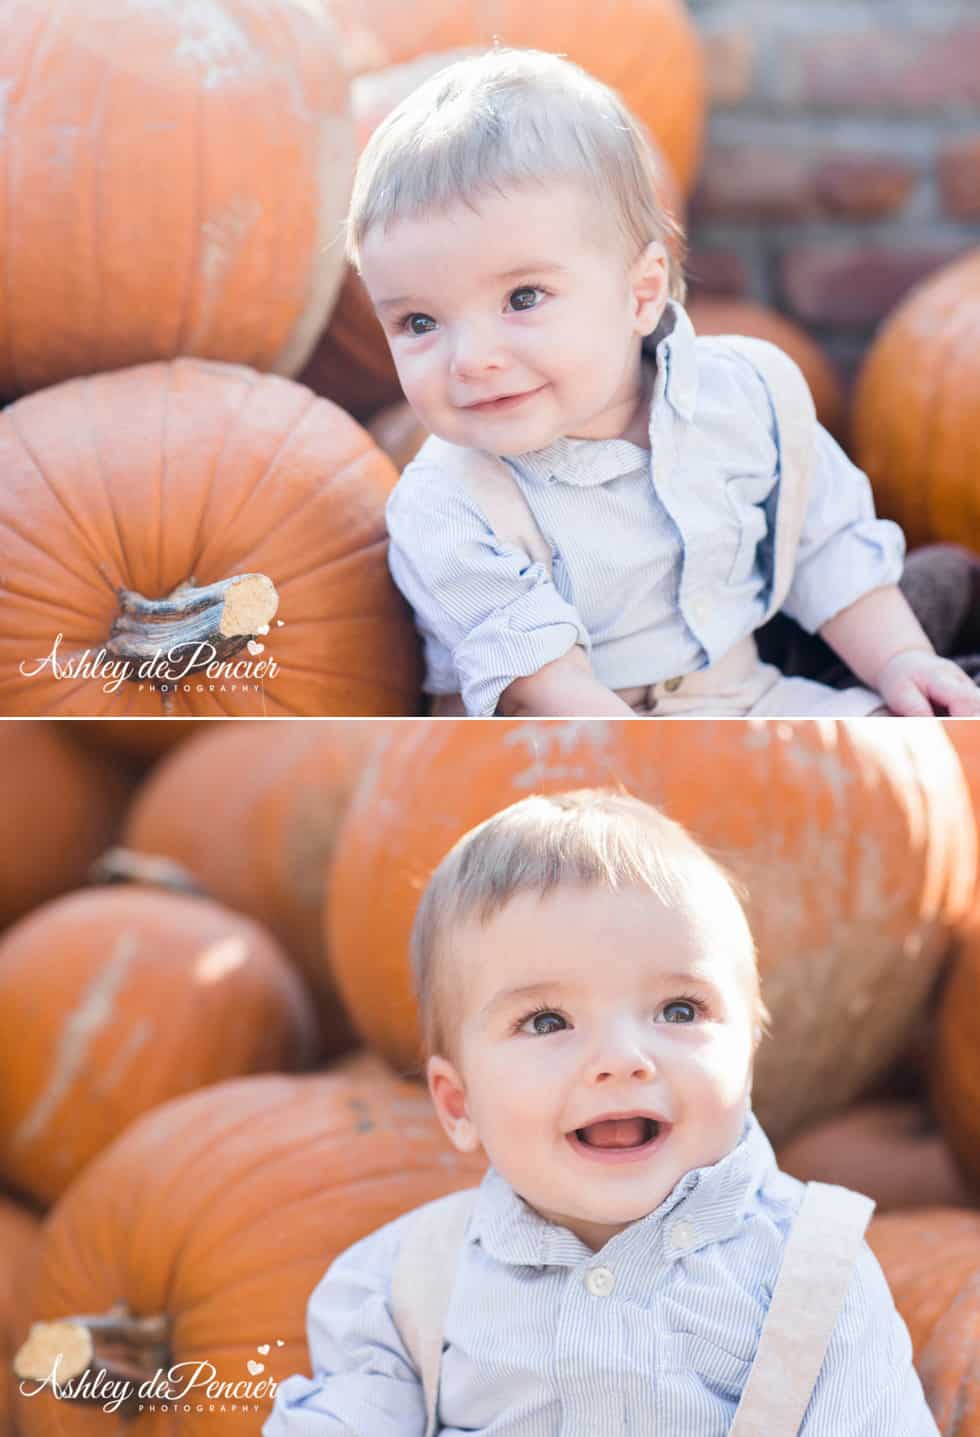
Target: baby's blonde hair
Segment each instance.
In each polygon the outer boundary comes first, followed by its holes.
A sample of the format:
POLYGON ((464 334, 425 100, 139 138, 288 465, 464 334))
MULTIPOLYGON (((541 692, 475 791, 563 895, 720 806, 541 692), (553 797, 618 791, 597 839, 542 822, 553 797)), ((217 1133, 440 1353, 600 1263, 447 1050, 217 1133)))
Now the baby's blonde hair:
MULTIPOLYGON (((648 890, 665 904, 678 903, 689 895, 692 872, 706 869, 728 887, 745 919, 742 888, 730 872, 680 825, 649 804, 627 793, 585 788, 553 795, 535 795, 514 803, 464 834, 433 871, 416 913, 410 943, 412 970, 422 1029, 422 1067, 432 1054, 446 1056, 458 1066, 457 1030, 461 1004, 458 965, 451 950, 454 930, 470 919, 484 925, 513 898, 525 892, 543 896, 561 886, 648 890)), ((755 946, 746 917, 745 924, 756 1044, 767 1032, 771 1017, 761 996, 755 946)))
POLYGON ((683 273, 683 231, 664 205, 661 166, 647 132, 614 90, 562 56, 538 51, 498 47, 486 53, 461 59, 437 72, 408 95, 376 128, 359 158, 346 225, 346 257, 360 271, 361 245, 369 229, 380 224, 384 231, 398 219, 443 209, 458 199, 470 204, 486 189, 563 179, 581 184, 591 194, 599 220, 615 215, 631 262, 654 239, 668 251, 669 296, 683 303, 686 289, 683 273))

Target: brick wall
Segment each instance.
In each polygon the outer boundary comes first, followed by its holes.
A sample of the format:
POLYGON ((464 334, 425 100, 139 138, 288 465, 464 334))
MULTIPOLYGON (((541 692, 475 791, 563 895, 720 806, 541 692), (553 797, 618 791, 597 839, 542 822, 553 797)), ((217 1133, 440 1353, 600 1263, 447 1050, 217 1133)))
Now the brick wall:
POLYGON ((980 241, 980 0, 689 0, 689 9, 707 45, 711 114, 700 179, 688 213, 690 293, 742 295, 771 305, 804 324, 850 381, 877 324, 908 288, 924 275, 980 241))

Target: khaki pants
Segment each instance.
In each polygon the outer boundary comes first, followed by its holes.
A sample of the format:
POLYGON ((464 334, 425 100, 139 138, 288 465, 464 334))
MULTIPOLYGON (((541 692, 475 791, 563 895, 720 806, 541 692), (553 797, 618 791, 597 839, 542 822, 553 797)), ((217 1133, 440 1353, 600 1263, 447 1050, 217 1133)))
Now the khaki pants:
POLYGON ((639 716, 682 717, 838 717, 888 713, 879 695, 864 687, 837 690, 808 679, 784 676, 776 666, 761 662, 754 637, 745 638, 715 664, 682 677, 617 691, 639 716))
MULTIPOLYGON (((784 676, 776 666, 761 662, 754 637, 746 637, 715 664, 684 676, 649 685, 616 690, 638 717, 841 717, 889 713, 878 694, 862 686, 840 690, 804 678, 784 676)), ((465 711, 459 693, 434 695, 431 712, 433 717, 464 717, 465 711)))

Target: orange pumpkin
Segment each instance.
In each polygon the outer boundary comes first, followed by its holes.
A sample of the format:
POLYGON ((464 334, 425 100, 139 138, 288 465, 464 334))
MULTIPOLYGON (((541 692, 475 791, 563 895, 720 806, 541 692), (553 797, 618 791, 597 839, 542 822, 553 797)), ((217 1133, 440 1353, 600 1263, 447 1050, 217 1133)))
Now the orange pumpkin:
POLYGON ((125 761, 133 760, 142 764, 151 763, 199 730, 198 720, 174 720, 162 725, 149 719, 138 720, 108 719, 104 720, 79 720, 65 721, 63 727, 70 737, 87 746, 125 761))
POLYGON ((292 374, 303 364, 323 326, 341 281, 344 258, 332 242, 349 200, 354 162, 348 83, 325 11, 301 0, 216 0, 208 5, 120 5, 104 0, 66 7, 53 25, 45 6, 16 0, 0 8, 0 90, 7 96, 0 182, 3 263, 0 272, 0 394, 13 397, 71 377, 189 353, 292 374))
POLYGON ((901 523, 911 547, 946 539, 980 550, 980 491, 976 480, 980 459, 980 248, 975 248, 915 286, 885 322, 868 353, 858 377, 852 421, 856 458, 872 480, 879 512, 901 523))
POLYGON ((347 265, 338 301, 311 357, 298 379, 316 393, 329 398, 360 420, 365 420, 379 409, 398 400, 402 391, 386 337, 359 275, 347 265))
POLYGON ((960 768, 939 725, 740 721, 652 723, 445 720, 401 724, 364 776, 339 837, 326 900, 327 945, 342 997, 358 1031, 403 1073, 418 1069, 418 1026, 407 956, 411 920, 426 878, 456 839, 473 825, 526 794, 595 785, 622 785, 687 825, 697 838, 725 854, 750 888, 749 914, 758 943, 764 996, 773 1016, 773 1039, 762 1043, 755 1069, 755 1108, 775 1143, 806 1122, 844 1106, 891 1064, 914 1026, 975 879, 976 842, 960 768))
POLYGON ((395 0, 332 0, 331 9, 341 29, 344 61, 353 76, 377 72, 427 55, 476 47, 489 48, 493 43, 560 53, 617 90, 631 110, 648 126, 685 194, 693 183, 700 152, 706 108, 705 66, 700 38, 682 0, 613 0, 598 9, 582 0, 541 0, 533 6, 513 0, 505 4, 483 0, 432 0, 424 7, 407 7, 395 0))
POLYGON ((942 722, 960 760, 971 796, 974 816, 980 826, 980 726, 971 721, 959 719, 946 719, 942 722))
POLYGON ((933 1206, 907 1213, 888 1214, 872 1219, 867 1238, 881 1264, 897 1306, 909 1330, 916 1365, 930 1409, 944 1437, 980 1437, 980 1213, 933 1206))
POLYGON ((748 301, 705 297, 692 299, 687 309, 698 335, 741 334, 765 339, 777 345, 792 357, 802 370, 813 395, 819 421, 834 435, 840 437, 842 432, 844 403, 841 382, 831 363, 819 346, 799 325, 768 307, 748 301))
MULTIPOLYGON (((179 1362, 213 1363, 219 1383, 245 1380, 247 1363, 268 1343, 264 1380, 310 1371, 304 1318, 309 1295, 337 1254, 378 1227, 430 1199, 479 1183, 487 1164, 454 1151, 440 1128, 426 1092, 383 1073, 379 1064, 362 1060, 305 1078, 270 1076, 231 1081, 166 1104, 138 1121, 85 1171, 49 1217, 40 1254, 32 1312, 35 1321, 50 1322, 77 1314, 100 1314, 119 1304, 157 1328, 163 1372, 179 1362)), ((107 1426, 102 1408, 55 1401, 46 1393, 20 1400, 16 1413, 25 1437, 97 1437, 107 1426)), ((205 1437, 224 1432, 258 1431, 272 1403, 261 1398, 254 1423, 239 1411, 196 1411, 192 1388, 189 1413, 143 1412, 139 1432, 205 1437)), ((154 1354, 135 1354, 150 1376, 158 1364, 154 1354)), ((93 1365, 103 1365, 97 1337, 93 1365)))
POLYGON ((30 1322, 30 1286, 39 1248, 41 1220, 26 1208, 0 1194, 0 1429, 5 1434, 14 1434, 13 1415, 17 1381, 10 1366, 13 1355, 25 1339, 30 1322))
POLYGON ((13 721, 0 724, 0 773, 3 785, 3 802, 0 806, 0 929, 41 903, 82 883, 92 862, 113 838, 132 787, 106 760, 75 745, 64 728, 48 722, 13 721))
POLYGON ((277 724, 259 721, 209 725, 158 767, 140 790, 128 814, 122 840, 130 851, 170 858, 194 875, 213 898, 262 922, 300 966, 317 995, 325 1050, 329 1055, 352 1045, 353 1036, 322 951, 322 889, 342 817, 371 749, 381 740, 385 725, 339 720, 330 722, 277 724))
POLYGON ((839 1184, 874 1198, 879 1212, 909 1207, 970 1205, 970 1194, 943 1135, 935 1129, 921 1102, 864 1102, 806 1128, 776 1150, 779 1168, 801 1180, 839 1184))
POLYGON ((413 712, 418 706, 418 648, 409 613, 388 574, 383 508, 396 472, 349 415, 289 380, 241 367, 184 359, 70 382, 19 401, 0 416, 0 581, 4 618, 0 647, 0 714, 116 715, 363 714, 413 712))
POLYGON ((980 910, 978 906, 971 923, 960 933, 951 969, 941 995, 935 1042, 932 1047, 930 1067, 930 1088, 933 1106, 947 1138, 976 1196, 980 1199, 980 910))
POLYGON ((136 1117, 171 1097, 239 1074, 308 1067, 317 1052, 315 1018, 302 983, 273 939, 253 921, 209 901, 134 885, 124 889, 94 889, 64 896, 23 918, 0 939, 0 1179, 46 1204, 57 1198, 80 1170, 136 1117))
POLYGON ((395 468, 401 472, 415 455, 429 436, 429 431, 421 423, 409 403, 404 400, 388 406, 375 414, 368 425, 368 429, 376 443, 390 458, 395 468))

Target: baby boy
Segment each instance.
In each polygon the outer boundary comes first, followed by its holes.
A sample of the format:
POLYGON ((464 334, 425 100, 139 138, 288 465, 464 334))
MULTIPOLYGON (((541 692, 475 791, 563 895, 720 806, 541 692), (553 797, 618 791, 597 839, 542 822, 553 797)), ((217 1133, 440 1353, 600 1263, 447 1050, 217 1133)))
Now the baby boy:
MULTIPOLYGON (((333 1263, 309 1299, 307 1324, 313 1377, 292 1376, 280 1385, 263 1437, 477 1437, 618 1437, 627 1433, 719 1437, 737 1430, 789 1437, 938 1437, 913 1364, 910 1338, 860 1224, 843 1284, 809 1377, 804 1349, 777 1367, 773 1417, 755 1408, 741 1429, 732 1422, 757 1364, 760 1339, 807 1186, 782 1172, 751 1107, 754 1056, 768 1020, 746 915, 727 874, 678 824, 630 796, 585 790, 520 801, 464 835, 439 866, 422 897, 412 939, 430 1093, 441 1124, 457 1150, 486 1153, 490 1165, 473 1199, 451 1277, 433 1421, 428 1424, 419 1368, 394 1314, 393 1276, 419 1210, 403 1215, 349 1248, 333 1263), (781 1411, 801 1413, 786 1431, 781 1411)), ((804 1288, 783 1320, 784 1335, 798 1336, 833 1254, 826 1244, 809 1253, 804 1288)), ((872 1204, 843 1188, 826 1188, 847 1201, 872 1204)))
POLYGON ((681 234, 661 204, 662 187, 648 137, 616 93, 558 55, 500 49, 450 65, 422 85, 382 121, 361 155, 347 225, 347 255, 360 271, 390 345, 404 393, 430 435, 388 501, 389 565, 424 638, 427 690, 438 714, 647 715, 930 714, 935 704, 956 715, 980 715, 980 692, 955 665, 938 657, 898 589, 905 544, 897 525, 876 519, 867 479, 816 422, 806 382, 784 354, 758 341, 696 338, 685 310, 681 234), (781 673, 760 660, 753 633, 779 609, 825 639, 862 682, 842 692, 781 673))

